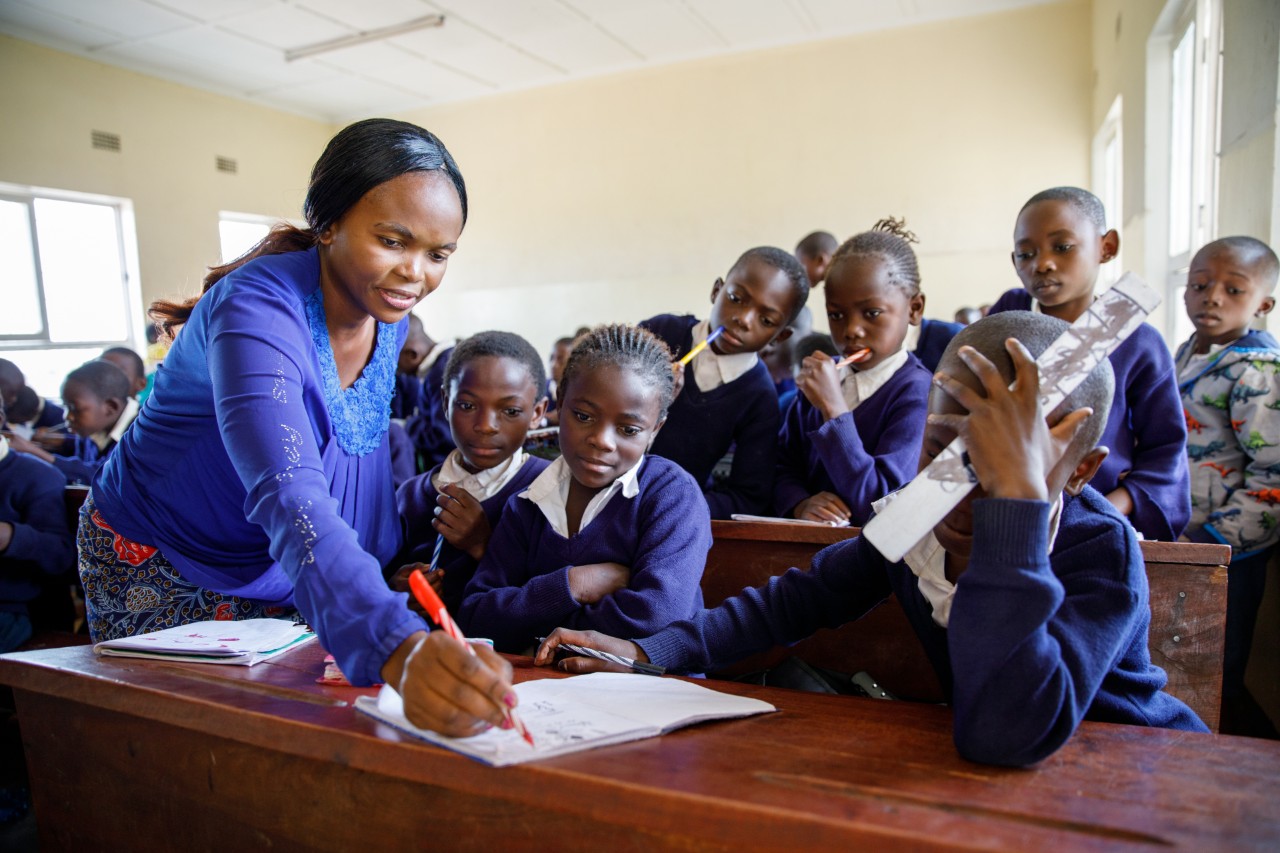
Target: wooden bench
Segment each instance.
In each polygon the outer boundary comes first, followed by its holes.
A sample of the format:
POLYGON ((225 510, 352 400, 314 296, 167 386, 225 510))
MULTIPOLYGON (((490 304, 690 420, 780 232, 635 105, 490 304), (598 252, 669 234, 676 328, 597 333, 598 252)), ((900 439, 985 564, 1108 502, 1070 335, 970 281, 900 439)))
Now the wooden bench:
MULTIPOLYGON (((1141 542, 1149 580, 1152 615, 1149 636, 1150 658, 1168 674, 1167 691, 1189 705, 1213 731, 1219 730, 1222 666, 1229 546, 1182 543, 1141 542)), ((943 701, 943 691, 898 602, 892 597, 863 618, 834 630, 823 630, 791 647, 779 647, 746 659, 713 675, 731 677, 773 667, 792 655, 810 664, 849 674, 866 671, 898 697, 931 702, 943 701)), ((858 530, 752 522, 713 521, 713 544, 701 584, 706 606, 712 607, 746 587, 758 586, 793 566, 807 568, 815 553, 828 545, 857 535, 858 530)))

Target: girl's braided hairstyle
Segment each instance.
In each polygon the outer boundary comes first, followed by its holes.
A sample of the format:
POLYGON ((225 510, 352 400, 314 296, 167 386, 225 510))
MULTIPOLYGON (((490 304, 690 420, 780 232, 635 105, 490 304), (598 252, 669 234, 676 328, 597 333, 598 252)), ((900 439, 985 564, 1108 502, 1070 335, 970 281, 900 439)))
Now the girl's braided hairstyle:
POLYGON ((919 242, 915 234, 907 229, 905 220, 889 217, 878 221, 870 230, 858 234, 844 242, 833 256, 827 276, 829 281, 838 267, 849 258, 873 256, 883 259, 889 267, 890 282, 904 289, 911 297, 919 293, 921 280, 916 255, 910 244, 919 242))
POLYGON ((647 329, 624 324, 611 324, 596 327, 578 338, 564 368, 562 379, 557 389, 557 406, 563 405, 567 389, 576 377, 582 373, 608 365, 630 369, 656 392, 659 402, 659 421, 665 418, 674 394, 674 378, 671 365, 671 354, 664 342, 647 329))

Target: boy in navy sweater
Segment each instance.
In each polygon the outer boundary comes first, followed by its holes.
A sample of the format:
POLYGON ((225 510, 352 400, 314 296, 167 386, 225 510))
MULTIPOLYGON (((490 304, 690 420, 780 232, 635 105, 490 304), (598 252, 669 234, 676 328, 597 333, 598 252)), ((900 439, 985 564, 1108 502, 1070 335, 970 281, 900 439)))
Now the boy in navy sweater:
POLYGON ((769 342, 786 340, 792 334, 789 325, 804 306, 809 292, 808 278, 794 255, 773 247, 758 247, 743 253, 723 279, 717 279, 711 292, 712 310, 707 321, 699 321, 691 315, 658 315, 639 324, 659 336, 675 356, 687 353, 723 325, 724 331, 683 370, 683 386, 670 408, 666 423, 651 451, 680 465, 701 485, 713 519, 727 519, 733 514, 764 514, 770 502, 776 457, 776 440, 781 418, 772 377, 757 355, 769 342), (712 483, 713 467, 733 447, 734 453, 730 474, 724 483, 712 483))
MULTIPOLYGON (((1039 404, 1039 375, 1031 354, 1041 352, 1067 327, 1064 322, 1023 312, 988 318, 963 330, 946 352, 931 397, 920 463, 924 467, 958 434, 964 438, 980 484, 898 563, 890 563, 862 537, 820 551, 808 572, 798 568, 636 643, 558 628, 538 651, 536 663, 551 664, 559 642, 580 643, 676 669, 710 669, 774 645, 796 642, 822 627, 834 627, 861 616, 892 593, 896 595, 950 698, 954 713, 954 741, 962 757, 985 763, 1018 766, 1038 762, 1066 743, 1082 719, 1207 731, 1187 706, 1164 692, 1165 674, 1150 662, 1147 645, 1150 616, 1145 566, 1134 533, 1110 504, 1086 485, 1106 454, 1098 447, 1114 384, 1106 361, 1047 418, 1039 404)), ((597 662, 571 657, 560 664, 568 671, 595 670, 597 662)))

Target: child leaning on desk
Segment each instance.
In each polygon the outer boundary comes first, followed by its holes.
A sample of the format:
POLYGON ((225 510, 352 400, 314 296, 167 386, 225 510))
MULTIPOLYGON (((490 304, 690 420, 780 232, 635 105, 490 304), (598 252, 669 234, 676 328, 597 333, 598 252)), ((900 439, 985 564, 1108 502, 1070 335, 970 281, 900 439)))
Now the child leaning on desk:
MULTIPOLYGON (((1106 361, 1047 418, 1039 405, 1039 376, 1031 354, 1042 352, 1068 324, 1042 315, 1017 312, 988 318, 961 331, 944 355, 930 400, 920 462, 922 469, 958 435, 963 437, 980 484, 898 563, 890 563, 864 538, 849 539, 819 552, 808 571, 796 569, 636 642, 558 628, 537 651, 536 663, 549 665, 560 642, 586 645, 678 670, 710 670, 775 645, 797 642, 823 627, 833 628, 862 616, 892 593, 898 598, 944 687, 954 711, 954 741, 962 757, 984 763, 1018 766, 1039 762, 1066 742, 1083 719, 1201 731, 1208 730, 1188 707, 1162 690, 1167 678, 1148 656, 1149 603, 1144 563, 1134 532, 1110 503, 1087 485, 1106 453, 1098 444, 1114 385, 1106 361)), ((597 661, 571 657, 559 665, 571 672, 601 668, 597 661)))

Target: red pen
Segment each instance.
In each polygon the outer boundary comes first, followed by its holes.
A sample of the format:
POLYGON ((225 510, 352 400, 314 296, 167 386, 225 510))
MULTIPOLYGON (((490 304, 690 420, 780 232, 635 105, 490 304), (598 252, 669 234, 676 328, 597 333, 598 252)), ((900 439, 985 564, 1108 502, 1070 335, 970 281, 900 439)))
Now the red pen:
MULTIPOLYGON (((451 637, 463 643, 471 654, 476 653, 448 612, 445 606, 420 569, 416 569, 409 575, 409 584, 412 592, 419 603, 442 629, 451 637)), ((521 736, 530 746, 534 746, 533 737, 517 714, 513 710, 503 707, 503 713, 521 736)))

